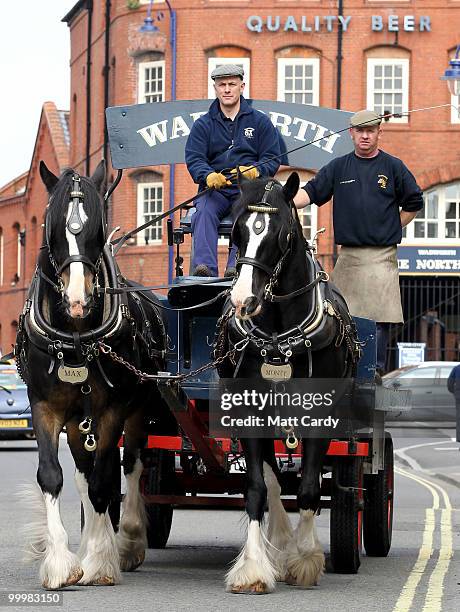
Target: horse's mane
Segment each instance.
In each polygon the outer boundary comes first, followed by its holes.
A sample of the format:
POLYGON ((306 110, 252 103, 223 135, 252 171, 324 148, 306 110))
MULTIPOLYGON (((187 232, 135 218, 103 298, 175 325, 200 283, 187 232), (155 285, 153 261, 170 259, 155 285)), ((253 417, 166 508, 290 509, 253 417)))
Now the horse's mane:
MULTIPOLYGON (((72 177, 74 173, 74 169, 68 168, 63 171, 51 194, 49 207, 46 216, 52 227, 55 231, 64 231, 72 187, 72 177)), ((89 178, 81 176, 81 189, 84 194, 83 206, 88 218, 83 227, 84 234, 89 238, 95 238, 101 230, 103 219, 103 207, 98 193, 96 188, 89 178)))

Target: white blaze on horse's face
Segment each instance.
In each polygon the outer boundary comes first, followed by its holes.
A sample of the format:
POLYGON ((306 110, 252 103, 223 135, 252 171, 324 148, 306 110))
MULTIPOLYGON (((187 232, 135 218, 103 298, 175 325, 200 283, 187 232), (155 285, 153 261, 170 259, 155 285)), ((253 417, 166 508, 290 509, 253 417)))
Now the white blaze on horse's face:
MULTIPOLYGON (((253 282, 254 267, 247 264, 242 264, 238 279, 233 288, 230 296, 232 303, 235 307, 237 317, 243 319, 255 316, 260 313, 261 307, 260 304, 250 316, 242 314, 242 307, 248 298, 255 297, 252 290, 253 282)), ((246 223, 249 233, 249 238, 247 247, 245 257, 256 258, 256 254, 268 232, 269 222, 269 215, 264 213, 265 228, 260 234, 256 234, 253 229, 255 220, 258 213, 254 212, 249 217, 246 223)))
MULTIPOLYGON (((73 262, 69 264, 68 279, 66 274, 63 274, 65 290, 70 306, 70 314, 72 318, 82 318, 84 313, 83 309, 87 302, 85 282, 84 265, 80 262, 73 262)), ((69 252, 69 256, 76 255, 80 255, 76 236, 67 229, 67 224, 71 215, 73 205, 70 201, 66 221, 66 237, 68 244, 69 252)), ((79 202, 79 215, 83 226, 88 218, 83 207, 83 203, 79 202)))

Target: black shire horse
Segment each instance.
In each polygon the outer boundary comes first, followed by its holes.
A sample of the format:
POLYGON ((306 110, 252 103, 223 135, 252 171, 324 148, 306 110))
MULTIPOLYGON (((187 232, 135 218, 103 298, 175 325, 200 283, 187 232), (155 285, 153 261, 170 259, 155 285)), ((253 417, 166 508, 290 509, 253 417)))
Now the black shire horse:
MULTIPOLYGON (((322 377, 340 378, 351 376, 359 351, 356 334, 343 299, 333 291, 327 276, 315 261, 311 247, 305 241, 293 199, 299 188, 299 175, 293 172, 284 186, 272 179, 240 180, 241 197, 236 209, 233 239, 239 250, 238 275, 231 292, 226 329, 222 328, 217 354, 223 354, 245 339, 248 343, 232 362, 227 360, 219 371, 220 376, 259 379, 271 378, 270 370, 289 371, 293 378, 322 377), (264 362, 269 374, 263 376, 264 362)), ((316 533, 314 518, 320 502, 320 473, 330 440, 322 438, 302 439, 303 469, 297 498, 300 515, 297 529, 293 531, 280 499, 280 489, 273 440, 241 438, 247 467, 246 510, 249 522, 246 542, 227 576, 227 590, 234 592, 269 592, 274 589, 276 579, 303 586, 315 585, 324 570, 324 555, 316 533), (269 507, 268 539, 260 528, 267 496, 269 507)))
POLYGON ((34 521, 30 529, 30 555, 40 561, 40 577, 43 587, 53 589, 74 584, 111 585, 120 582, 122 570, 131 571, 143 562, 146 543, 145 511, 138 484, 142 468, 139 449, 145 445, 144 411, 161 401, 155 385, 142 386, 130 371, 110 358, 108 346, 137 368, 153 373, 163 368, 165 330, 155 305, 140 294, 103 295, 99 287, 119 287, 125 283, 116 266, 110 247, 102 199, 99 192, 105 176, 105 165, 102 161, 91 178, 85 178, 69 168, 58 179, 41 161, 40 174, 50 196, 46 211, 44 236, 29 294, 20 320, 15 350, 19 370, 27 384, 38 448, 39 462, 33 505, 34 521), (58 458, 59 436, 64 427, 76 467, 75 480, 83 503, 85 521, 79 550, 75 555, 68 549, 68 537, 61 520, 59 508, 63 477, 58 458), (127 491, 118 533, 114 532, 108 510, 119 502, 120 461, 117 443, 125 431, 123 464, 127 482, 127 491))

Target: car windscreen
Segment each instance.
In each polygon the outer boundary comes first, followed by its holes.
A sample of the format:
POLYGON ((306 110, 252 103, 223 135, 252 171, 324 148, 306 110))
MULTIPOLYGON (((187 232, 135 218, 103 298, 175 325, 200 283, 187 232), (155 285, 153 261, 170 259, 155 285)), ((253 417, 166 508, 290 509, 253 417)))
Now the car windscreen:
POLYGON ((4 369, 0 370, 0 388, 4 387, 9 390, 21 389, 25 389, 26 386, 19 376, 15 367, 10 369, 4 369))

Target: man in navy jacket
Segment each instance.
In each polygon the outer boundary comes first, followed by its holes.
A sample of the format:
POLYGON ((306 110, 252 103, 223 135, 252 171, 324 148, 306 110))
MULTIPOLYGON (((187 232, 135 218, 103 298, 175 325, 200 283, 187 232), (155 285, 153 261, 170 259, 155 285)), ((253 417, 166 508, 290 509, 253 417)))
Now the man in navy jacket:
MULTIPOLYGON (((185 160, 190 174, 201 192, 207 188, 213 188, 195 200, 196 212, 192 218, 192 230, 194 242, 194 251, 192 264, 193 274, 200 276, 218 276, 217 256, 218 228, 221 219, 228 215, 239 194, 238 186, 227 179, 232 174, 236 175, 238 166, 248 180, 261 176, 274 176, 279 167, 280 146, 278 133, 267 116, 253 108, 242 95, 244 88, 244 72, 241 66, 225 63, 211 73, 217 98, 211 105, 208 112, 196 121, 188 138, 185 151, 185 160)), ((236 249, 232 248, 229 256, 225 276, 234 276, 236 249)))

